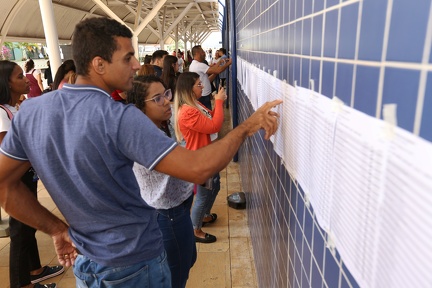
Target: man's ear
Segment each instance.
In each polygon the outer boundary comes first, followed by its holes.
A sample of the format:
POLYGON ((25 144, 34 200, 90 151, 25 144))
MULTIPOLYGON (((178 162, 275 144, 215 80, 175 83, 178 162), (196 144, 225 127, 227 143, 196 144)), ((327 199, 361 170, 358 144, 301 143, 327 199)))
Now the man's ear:
POLYGON ((98 56, 97 56, 93 58, 92 63, 92 67, 94 71, 98 74, 104 74, 105 72, 105 64, 106 64, 104 59, 98 56))

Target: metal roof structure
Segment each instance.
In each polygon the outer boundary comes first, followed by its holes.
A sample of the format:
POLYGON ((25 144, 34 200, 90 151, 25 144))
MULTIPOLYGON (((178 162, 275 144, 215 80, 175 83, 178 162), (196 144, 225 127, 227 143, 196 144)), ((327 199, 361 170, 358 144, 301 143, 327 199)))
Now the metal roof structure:
POLYGON ((75 25, 87 17, 97 17, 104 16, 113 18, 127 25, 138 38, 138 43, 142 45, 149 44, 170 44, 176 41, 199 43, 203 42, 211 33, 220 31, 222 26, 219 10, 220 0, 51 0, 0 0, 0 47, 3 42, 22 42, 45 43, 46 40, 41 13, 41 2, 52 4, 59 44, 67 44, 71 42, 75 25))

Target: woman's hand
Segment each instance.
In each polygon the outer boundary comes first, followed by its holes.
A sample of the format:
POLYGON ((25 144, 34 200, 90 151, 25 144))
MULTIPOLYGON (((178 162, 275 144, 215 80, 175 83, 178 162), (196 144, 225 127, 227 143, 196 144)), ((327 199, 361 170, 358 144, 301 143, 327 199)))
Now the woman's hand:
POLYGON ((215 100, 223 100, 223 101, 227 99, 226 90, 225 92, 224 86, 223 88, 221 84, 219 87, 219 91, 218 92, 215 96, 215 100))

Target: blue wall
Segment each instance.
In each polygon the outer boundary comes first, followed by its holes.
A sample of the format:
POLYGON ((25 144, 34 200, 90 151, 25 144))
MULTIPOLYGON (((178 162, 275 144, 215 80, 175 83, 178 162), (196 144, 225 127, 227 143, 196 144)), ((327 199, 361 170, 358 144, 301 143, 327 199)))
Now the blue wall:
MULTIPOLYGON (((313 78, 316 91, 328 97, 337 96, 347 105, 374 117, 381 118, 383 104, 396 103, 398 126, 432 142, 432 69, 430 65, 432 59, 431 42, 432 28, 428 26, 431 1, 421 0, 416 1, 368 0, 345 1, 337 0, 244 0, 234 1, 234 17, 231 21, 230 31, 235 34, 235 43, 230 43, 231 50, 244 60, 278 72, 278 78, 287 80, 293 86, 295 80, 298 85, 308 88, 309 80, 313 78)), ((306 205, 301 187, 295 185, 274 151, 270 141, 264 141, 261 133, 247 140, 239 152, 243 187, 248 196, 249 222, 254 247, 255 263, 260 287, 358 287, 337 252, 333 253, 327 248, 326 233, 319 227, 312 208, 306 205)), ((237 97, 239 121, 246 119, 254 111, 241 86, 235 90, 237 97)))

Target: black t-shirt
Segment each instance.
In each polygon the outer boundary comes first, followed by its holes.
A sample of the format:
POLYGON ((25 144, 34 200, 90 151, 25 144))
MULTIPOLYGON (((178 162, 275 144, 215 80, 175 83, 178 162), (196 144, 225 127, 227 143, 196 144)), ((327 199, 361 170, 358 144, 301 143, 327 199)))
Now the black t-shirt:
POLYGON ((48 68, 44 70, 44 78, 47 79, 47 84, 49 85, 53 83, 52 75, 51 70, 49 67, 48 68))

